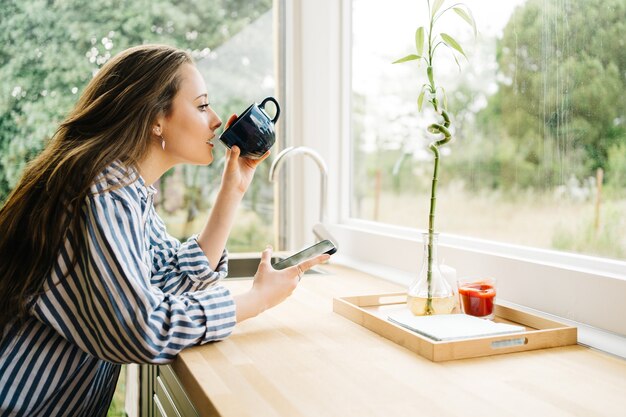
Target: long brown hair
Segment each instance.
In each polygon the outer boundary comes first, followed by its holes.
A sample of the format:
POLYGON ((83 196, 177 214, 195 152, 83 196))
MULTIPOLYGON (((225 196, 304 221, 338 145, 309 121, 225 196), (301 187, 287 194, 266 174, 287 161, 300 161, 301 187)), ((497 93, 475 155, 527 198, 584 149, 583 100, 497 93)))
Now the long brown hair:
MULTIPOLYGON (((135 166, 148 151, 151 141, 155 140, 151 128, 157 116, 168 114, 180 83, 179 70, 183 64, 193 62, 186 52, 164 45, 143 45, 123 51, 104 65, 90 82, 68 117, 60 126, 41 154, 28 163, 20 180, 0 210, 0 330, 13 319, 24 319, 28 313, 28 301, 40 292, 66 238, 80 232, 81 208, 96 176, 116 159, 129 166, 135 166)), ((79 248, 78 244, 72 244, 72 248, 79 248)))

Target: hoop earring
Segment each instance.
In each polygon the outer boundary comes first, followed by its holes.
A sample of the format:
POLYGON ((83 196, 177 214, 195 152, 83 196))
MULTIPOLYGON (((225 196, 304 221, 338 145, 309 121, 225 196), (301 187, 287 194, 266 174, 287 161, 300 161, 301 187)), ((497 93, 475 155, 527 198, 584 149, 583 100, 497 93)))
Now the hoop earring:
POLYGON ((165 150, 165 140, 163 136, 161 134, 160 136, 162 149, 165 150))

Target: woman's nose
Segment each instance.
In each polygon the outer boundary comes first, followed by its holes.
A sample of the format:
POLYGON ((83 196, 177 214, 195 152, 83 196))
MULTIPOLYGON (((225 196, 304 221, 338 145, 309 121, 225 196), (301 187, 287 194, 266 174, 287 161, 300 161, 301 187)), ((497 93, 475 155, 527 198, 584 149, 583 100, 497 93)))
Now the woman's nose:
POLYGON ((222 121, 218 115, 212 109, 211 108, 212 116, 210 119, 210 127, 212 130, 216 130, 217 129, 222 125, 222 121))

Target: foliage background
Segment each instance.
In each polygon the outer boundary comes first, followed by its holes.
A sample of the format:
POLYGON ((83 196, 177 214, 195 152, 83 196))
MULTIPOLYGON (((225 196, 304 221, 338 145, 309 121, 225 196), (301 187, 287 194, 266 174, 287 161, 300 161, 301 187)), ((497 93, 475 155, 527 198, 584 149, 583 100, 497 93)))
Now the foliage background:
MULTIPOLYGON (((603 168, 609 177, 620 170, 618 161, 609 162, 610 155, 620 153, 619 146, 626 142, 626 97, 623 93, 626 87, 626 52, 623 35, 626 31, 626 3, 620 0, 582 0, 575 4, 530 0, 514 12, 497 44, 497 58, 499 73, 498 92, 489 98, 489 105, 479 114, 482 132, 490 133, 489 142, 497 142, 502 138, 511 141, 516 160, 515 166, 523 171, 515 183, 520 187, 551 188, 564 183, 563 172, 569 172, 580 178, 595 175, 596 168, 603 168)), ((502 155, 496 155, 493 162, 512 162, 502 155)), ((512 186, 506 180, 501 186, 512 186)))
POLYGON ((42 149, 43 143, 52 136, 57 125, 67 113, 95 71, 113 55, 128 47, 144 43, 164 43, 191 50, 196 57, 201 57, 205 51, 214 49, 270 8, 272 0, 207 0, 199 1, 139 0, 135 1, 103 0, 92 2, 81 0, 3 0, 0 24, 0 77, 3 81, 0 87, 0 201, 5 199, 9 191, 15 184, 26 162, 42 149))
MULTIPOLYGON (((271 94, 273 85, 269 85, 262 91, 253 84, 260 77, 273 72, 272 59, 271 0, 138 0, 134 1, 108 0, 89 2, 82 0, 5 0, 1 3, 0 38, 0 128, 0 205, 15 185, 26 163, 39 152, 68 112, 94 73, 112 56, 128 47, 145 43, 163 43, 190 50, 205 76, 217 78, 208 80, 213 106, 224 120, 231 114, 243 111, 251 101, 261 101, 260 93, 271 94), (236 68, 230 72, 218 71, 215 67, 229 64, 221 55, 228 55, 229 43, 263 17, 265 33, 256 33, 260 46, 251 58, 253 65, 241 65, 241 51, 230 52, 230 60, 235 61, 236 68), (229 94, 232 85, 239 85, 240 89, 229 94), (255 66, 255 59, 263 64, 255 66)), ((171 226, 171 233, 180 238, 185 238, 198 230, 200 218, 210 208, 213 190, 218 186, 221 175, 223 148, 216 146, 216 164, 208 167, 180 167, 166 174, 156 186, 162 190, 157 200, 157 208, 171 226)), ((271 190, 262 167, 244 202, 243 216, 250 219, 237 226, 229 245, 232 250, 256 250, 271 241, 272 197, 271 190)), ((248 34, 247 39, 256 38, 248 34)))

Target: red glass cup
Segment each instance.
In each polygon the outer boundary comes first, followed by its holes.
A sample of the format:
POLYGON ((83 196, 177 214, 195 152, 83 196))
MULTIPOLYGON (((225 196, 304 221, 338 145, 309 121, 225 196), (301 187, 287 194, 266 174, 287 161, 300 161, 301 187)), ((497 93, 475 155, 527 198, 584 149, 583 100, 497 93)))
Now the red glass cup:
POLYGON ((460 307, 463 313, 481 318, 492 320, 495 316, 496 278, 485 278, 481 279, 473 278, 465 278, 457 281, 460 307))

